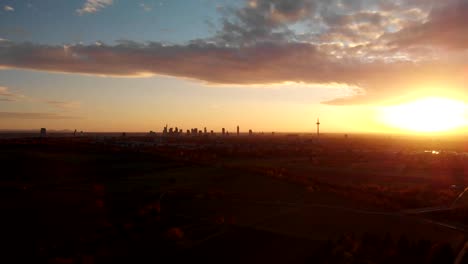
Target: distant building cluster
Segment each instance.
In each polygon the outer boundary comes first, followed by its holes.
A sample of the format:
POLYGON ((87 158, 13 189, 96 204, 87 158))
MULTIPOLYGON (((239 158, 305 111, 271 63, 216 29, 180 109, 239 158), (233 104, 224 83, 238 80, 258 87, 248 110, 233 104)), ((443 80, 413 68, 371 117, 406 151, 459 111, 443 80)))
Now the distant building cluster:
MULTIPOLYGON (((210 135, 214 136, 216 134, 214 130, 208 130, 206 126, 202 129, 196 128, 187 129, 184 133, 184 130, 180 128, 176 127, 168 127, 168 125, 167 125, 163 128, 162 135, 165 136, 180 136, 185 134, 187 136, 195 136, 210 135)), ((221 136, 228 136, 231 134, 230 133, 226 128, 222 128, 220 132, 221 136)), ((236 135, 240 137, 240 128, 238 125, 236 128, 236 135)), ((249 131, 249 135, 253 135, 253 133, 251 129, 249 131)), ((154 135, 155 133, 156 132, 150 131, 150 135, 154 135)))
MULTIPOLYGON (((184 131, 182 128, 174 127, 169 127, 166 123, 161 134, 163 136, 180 136, 184 135, 189 136, 214 136, 218 134, 213 130, 208 130, 206 126, 203 129, 195 128, 188 129, 184 131)), ((230 136, 230 133, 227 129, 223 127, 220 132, 220 136, 230 136)), ((40 128, 40 137, 47 137, 47 132, 46 128, 40 128)), ((318 127, 316 132, 318 137, 320 134, 320 122, 317 118, 316 126, 318 127)), ((78 132, 75 128, 72 134, 74 136, 83 135, 83 131, 78 132)), ((240 128, 238 124, 236 127, 236 136, 240 136, 240 128)), ((160 133, 157 133, 152 130, 148 132, 150 136, 155 136, 160 133)), ((253 130, 249 128, 248 133, 249 136, 253 136, 254 134, 253 130)), ((122 132, 121 134, 122 138, 127 136, 127 132, 122 132)), ((257 133, 263 135, 265 132, 259 132, 257 133)), ((275 132, 271 132, 271 135, 275 135, 275 132)), ((346 133, 345 138, 349 137, 346 133)))
MULTIPOLYGON (((179 129, 178 127, 172 128, 168 128, 168 126, 166 125, 163 130, 162 134, 165 135, 172 135, 174 136, 179 135, 183 133, 183 129, 179 129)), ((188 133, 188 130, 187 131, 188 133)))

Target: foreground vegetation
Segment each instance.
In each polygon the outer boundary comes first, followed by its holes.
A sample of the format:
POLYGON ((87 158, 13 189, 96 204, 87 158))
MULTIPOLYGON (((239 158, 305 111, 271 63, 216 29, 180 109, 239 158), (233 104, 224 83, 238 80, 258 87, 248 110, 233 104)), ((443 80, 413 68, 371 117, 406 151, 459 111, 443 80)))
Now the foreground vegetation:
MULTIPOLYGON (((383 175, 382 181, 350 173, 348 169, 322 170, 308 158, 275 157, 276 162, 269 162, 271 156, 250 157, 248 153, 243 156, 212 150, 210 160, 203 155, 195 155, 201 150, 183 150, 183 154, 176 148, 129 148, 98 144, 86 139, 50 139, 29 141, 5 140, 1 142, 0 157, 3 172, 0 184, 2 198, 0 203, 5 213, 3 217, 9 262, 60 263, 113 263, 120 261, 131 263, 178 262, 199 260, 205 262, 253 262, 368 263, 451 263, 464 241, 464 233, 421 221, 415 216, 407 217, 397 214, 401 209, 446 205, 457 195, 459 191, 443 187, 430 179, 416 180, 409 184, 399 184, 398 180, 409 182, 406 177, 396 177, 391 185, 383 175), (356 177, 355 185, 348 177, 356 177)), ((456 220, 461 226, 466 219, 465 209, 457 209, 448 214, 436 216, 436 221, 456 220)))

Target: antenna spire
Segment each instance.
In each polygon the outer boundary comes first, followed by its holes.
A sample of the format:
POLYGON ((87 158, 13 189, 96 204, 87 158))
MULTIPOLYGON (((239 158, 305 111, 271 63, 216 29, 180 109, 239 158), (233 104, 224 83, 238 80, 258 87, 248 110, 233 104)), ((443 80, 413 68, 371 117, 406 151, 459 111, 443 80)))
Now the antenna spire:
POLYGON ((317 128, 317 136, 321 135, 320 134, 320 130, 319 128, 320 126, 320 122, 318 117, 317 119, 317 124, 316 122, 317 128))

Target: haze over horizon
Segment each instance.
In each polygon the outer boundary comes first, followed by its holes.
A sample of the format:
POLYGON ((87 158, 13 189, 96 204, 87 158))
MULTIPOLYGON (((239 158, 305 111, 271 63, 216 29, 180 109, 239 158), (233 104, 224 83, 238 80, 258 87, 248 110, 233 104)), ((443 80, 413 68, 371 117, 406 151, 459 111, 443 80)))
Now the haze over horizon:
POLYGON ((75 129, 87 131, 123 131, 130 132, 159 131, 166 124, 184 129, 205 127, 218 131, 223 127, 234 129, 238 124, 244 131, 315 132, 316 117, 320 117, 325 131, 340 133, 392 133, 441 132, 461 133, 467 131, 468 110, 466 93, 468 46, 468 0, 435 1, 431 0, 331 0, 254 0, 238 1, 218 0, 170 1, 80 0, 58 1, 2 0, 0 9, 0 129, 75 129))

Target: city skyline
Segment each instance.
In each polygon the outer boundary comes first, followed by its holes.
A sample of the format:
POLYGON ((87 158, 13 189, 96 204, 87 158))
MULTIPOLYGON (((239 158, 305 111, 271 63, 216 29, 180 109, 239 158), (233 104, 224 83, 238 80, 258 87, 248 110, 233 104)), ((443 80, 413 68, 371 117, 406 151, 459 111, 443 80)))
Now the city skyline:
POLYGON ((317 116, 326 121, 326 133, 466 133, 468 121, 467 95, 464 91, 467 77, 465 27, 468 4, 467 0, 452 0, 441 2, 429 0, 380 1, 260 0, 232 1, 225 0, 165 1, 149 1, 75 0, 62 2, 52 1, 5 0, 1 3, 0 20, 0 130, 15 129, 81 130, 99 132, 144 132, 163 127, 168 121, 181 127, 196 127, 219 131, 224 127, 235 135, 237 125, 256 131, 293 132, 315 132, 317 116))

